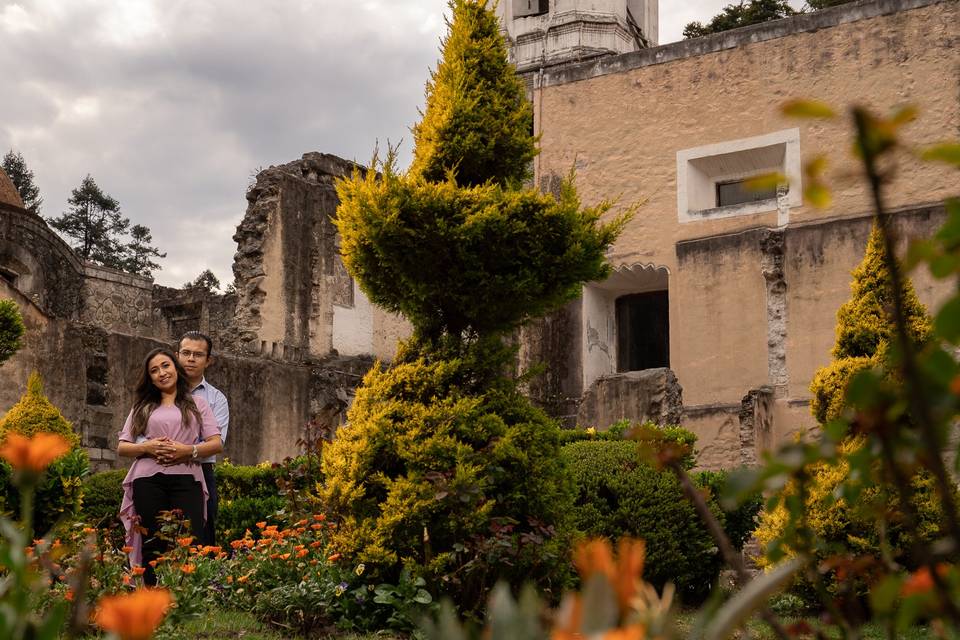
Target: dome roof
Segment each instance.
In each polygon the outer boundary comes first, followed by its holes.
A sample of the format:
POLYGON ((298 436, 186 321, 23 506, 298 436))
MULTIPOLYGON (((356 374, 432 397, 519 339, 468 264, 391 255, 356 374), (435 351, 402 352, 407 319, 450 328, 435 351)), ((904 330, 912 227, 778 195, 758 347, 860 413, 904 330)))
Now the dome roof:
POLYGON ((24 204, 15 186, 12 181, 0 167, 0 204, 5 204, 14 206, 23 209, 24 204))

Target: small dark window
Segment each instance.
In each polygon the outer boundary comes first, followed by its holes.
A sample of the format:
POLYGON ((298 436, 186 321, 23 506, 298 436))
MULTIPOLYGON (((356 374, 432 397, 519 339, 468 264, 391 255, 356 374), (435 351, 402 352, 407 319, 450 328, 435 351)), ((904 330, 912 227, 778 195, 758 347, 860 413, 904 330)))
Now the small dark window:
POLYGON ((738 181, 720 182, 716 183, 716 202, 718 207, 727 206, 760 201, 777 197, 777 193, 775 188, 762 190, 748 189, 746 185, 747 180, 736 180, 738 181))
POLYGON ((617 369, 621 372, 663 367, 669 367, 669 315, 668 292, 664 290, 623 296, 616 300, 617 342, 617 369))
POLYGON ((539 15, 544 14, 549 12, 549 0, 513 0, 513 18, 539 15))
POLYGON ((19 275, 15 272, 0 266, 0 279, 4 280, 14 287, 16 286, 19 275))

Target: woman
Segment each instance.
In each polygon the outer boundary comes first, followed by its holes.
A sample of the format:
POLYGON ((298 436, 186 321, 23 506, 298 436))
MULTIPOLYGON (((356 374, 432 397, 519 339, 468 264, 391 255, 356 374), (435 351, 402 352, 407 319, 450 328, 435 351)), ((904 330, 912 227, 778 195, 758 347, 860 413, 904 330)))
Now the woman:
POLYGON ((222 446, 218 425, 206 401, 191 395, 187 378, 172 351, 162 348, 153 350, 146 356, 136 389, 134 405, 119 436, 118 455, 135 458, 123 483, 124 493, 120 517, 126 529, 132 565, 148 564, 143 578, 148 586, 156 583, 155 573, 149 563, 166 549, 167 543, 157 538, 159 512, 179 509, 189 521, 194 538, 200 539, 205 517, 206 491, 199 460, 221 452, 222 446))

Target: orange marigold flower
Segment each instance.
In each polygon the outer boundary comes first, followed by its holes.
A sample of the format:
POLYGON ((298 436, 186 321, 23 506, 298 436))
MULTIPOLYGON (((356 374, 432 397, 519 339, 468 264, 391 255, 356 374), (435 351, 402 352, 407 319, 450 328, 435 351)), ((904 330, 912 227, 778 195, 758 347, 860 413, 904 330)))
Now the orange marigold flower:
POLYGON ((279 558, 285 560, 289 559, 289 558, 291 554, 289 552, 287 553, 281 554, 280 553, 279 558))
POLYGON ((15 469, 35 473, 40 473, 45 470, 47 466, 70 450, 70 443, 60 435, 49 433, 38 433, 29 438, 9 431, 0 450, 0 456, 11 464, 15 469))
POLYGON ((333 563, 331 562, 335 562, 341 558, 342 554, 338 553, 335 553, 328 556, 327 561, 333 563))
POLYGON ((230 545, 232 548, 236 550, 245 545, 245 540, 239 539, 231 542, 230 545))
POLYGON ((139 589, 133 593, 105 597, 100 600, 94 619, 97 626, 106 631, 114 632, 123 640, 149 640, 173 603, 171 595, 166 589, 139 589))
POLYGON ((257 522, 256 525, 257 528, 262 529, 267 526, 265 521, 261 521, 263 522, 257 522))
POLYGON ((324 514, 313 514, 313 519, 318 522, 322 522, 326 519, 326 515, 324 514))
POLYGON ((237 578, 237 582, 240 583, 244 583, 248 582, 249 579, 249 575, 245 575, 237 578))
MULTIPOLYGON (((935 584, 932 575, 928 566, 924 566, 911 574, 903 584, 900 591, 902 597, 906 597, 914 595, 922 595, 931 592, 934 588, 935 584)), ((936 569, 938 576, 945 577, 949 570, 949 566, 943 563, 937 565, 936 569)))
POLYGON ((85 527, 82 529, 83 533, 88 534, 96 533, 97 529, 90 527, 85 527))
POLYGON ((323 541, 318 540, 313 542, 308 546, 315 549, 323 545, 323 541))
POLYGON ((187 537, 177 539, 177 542, 180 547, 185 548, 190 546, 193 540, 192 535, 187 537))
POLYGON ((145 573, 145 568, 141 566, 137 566, 132 568, 132 574, 135 576, 139 576, 145 573))
POLYGON ((307 524, 308 520, 304 519, 301 519, 303 520, 298 521, 295 526, 303 526, 307 524))
POLYGON ((185 574, 191 574, 195 572, 196 568, 195 564, 185 564, 180 567, 180 571, 185 574))
POLYGON ((296 553, 297 558, 301 558, 308 554, 310 552, 306 549, 301 549, 296 553))
POLYGON ((123 553, 128 554, 134 551, 132 546, 123 546, 122 549, 123 553))
POLYGON ((124 585, 129 586, 131 585, 132 581, 132 576, 128 574, 124 574, 122 580, 124 585))
POLYGON ((73 589, 68 589, 65 594, 65 599, 69 602, 73 602, 74 600, 75 595, 73 589))
POLYGON ((311 529, 316 530, 323 528, 323 525, 315 523, 316 524, 311 525, 311 529))
POLYGON ((234 580, 233 577, 234 576, 227 576, 226 580, 227 584, 232 584, 234 580))
POLYGON ((156 568, 157 564, 157 560, 152 560, 148 562, 149 566, 153 568, 156 568))

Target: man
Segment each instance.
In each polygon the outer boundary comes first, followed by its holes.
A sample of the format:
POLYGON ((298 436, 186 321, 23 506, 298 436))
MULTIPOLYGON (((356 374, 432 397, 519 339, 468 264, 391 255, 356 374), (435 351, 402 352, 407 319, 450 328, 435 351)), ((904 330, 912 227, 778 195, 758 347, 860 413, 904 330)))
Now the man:
MULTIPOLYGON (((221 439, 225 444, 229 423, 229 409, 227 400, 224 394, 205 379, 205 370, 213 363, 212 338, 197 331, 189 331, 180 338, 177 349, 178 360, 185 371, 194 396, 202 397, 209 405, 220 427, 221 439)), ((204 529, 204 538, 201 542, 206 545, 215 546, 215 523, 218 510, 218 496, 214 471, 215 455, 200 460, 208 493, 206 525, 204 529)))

